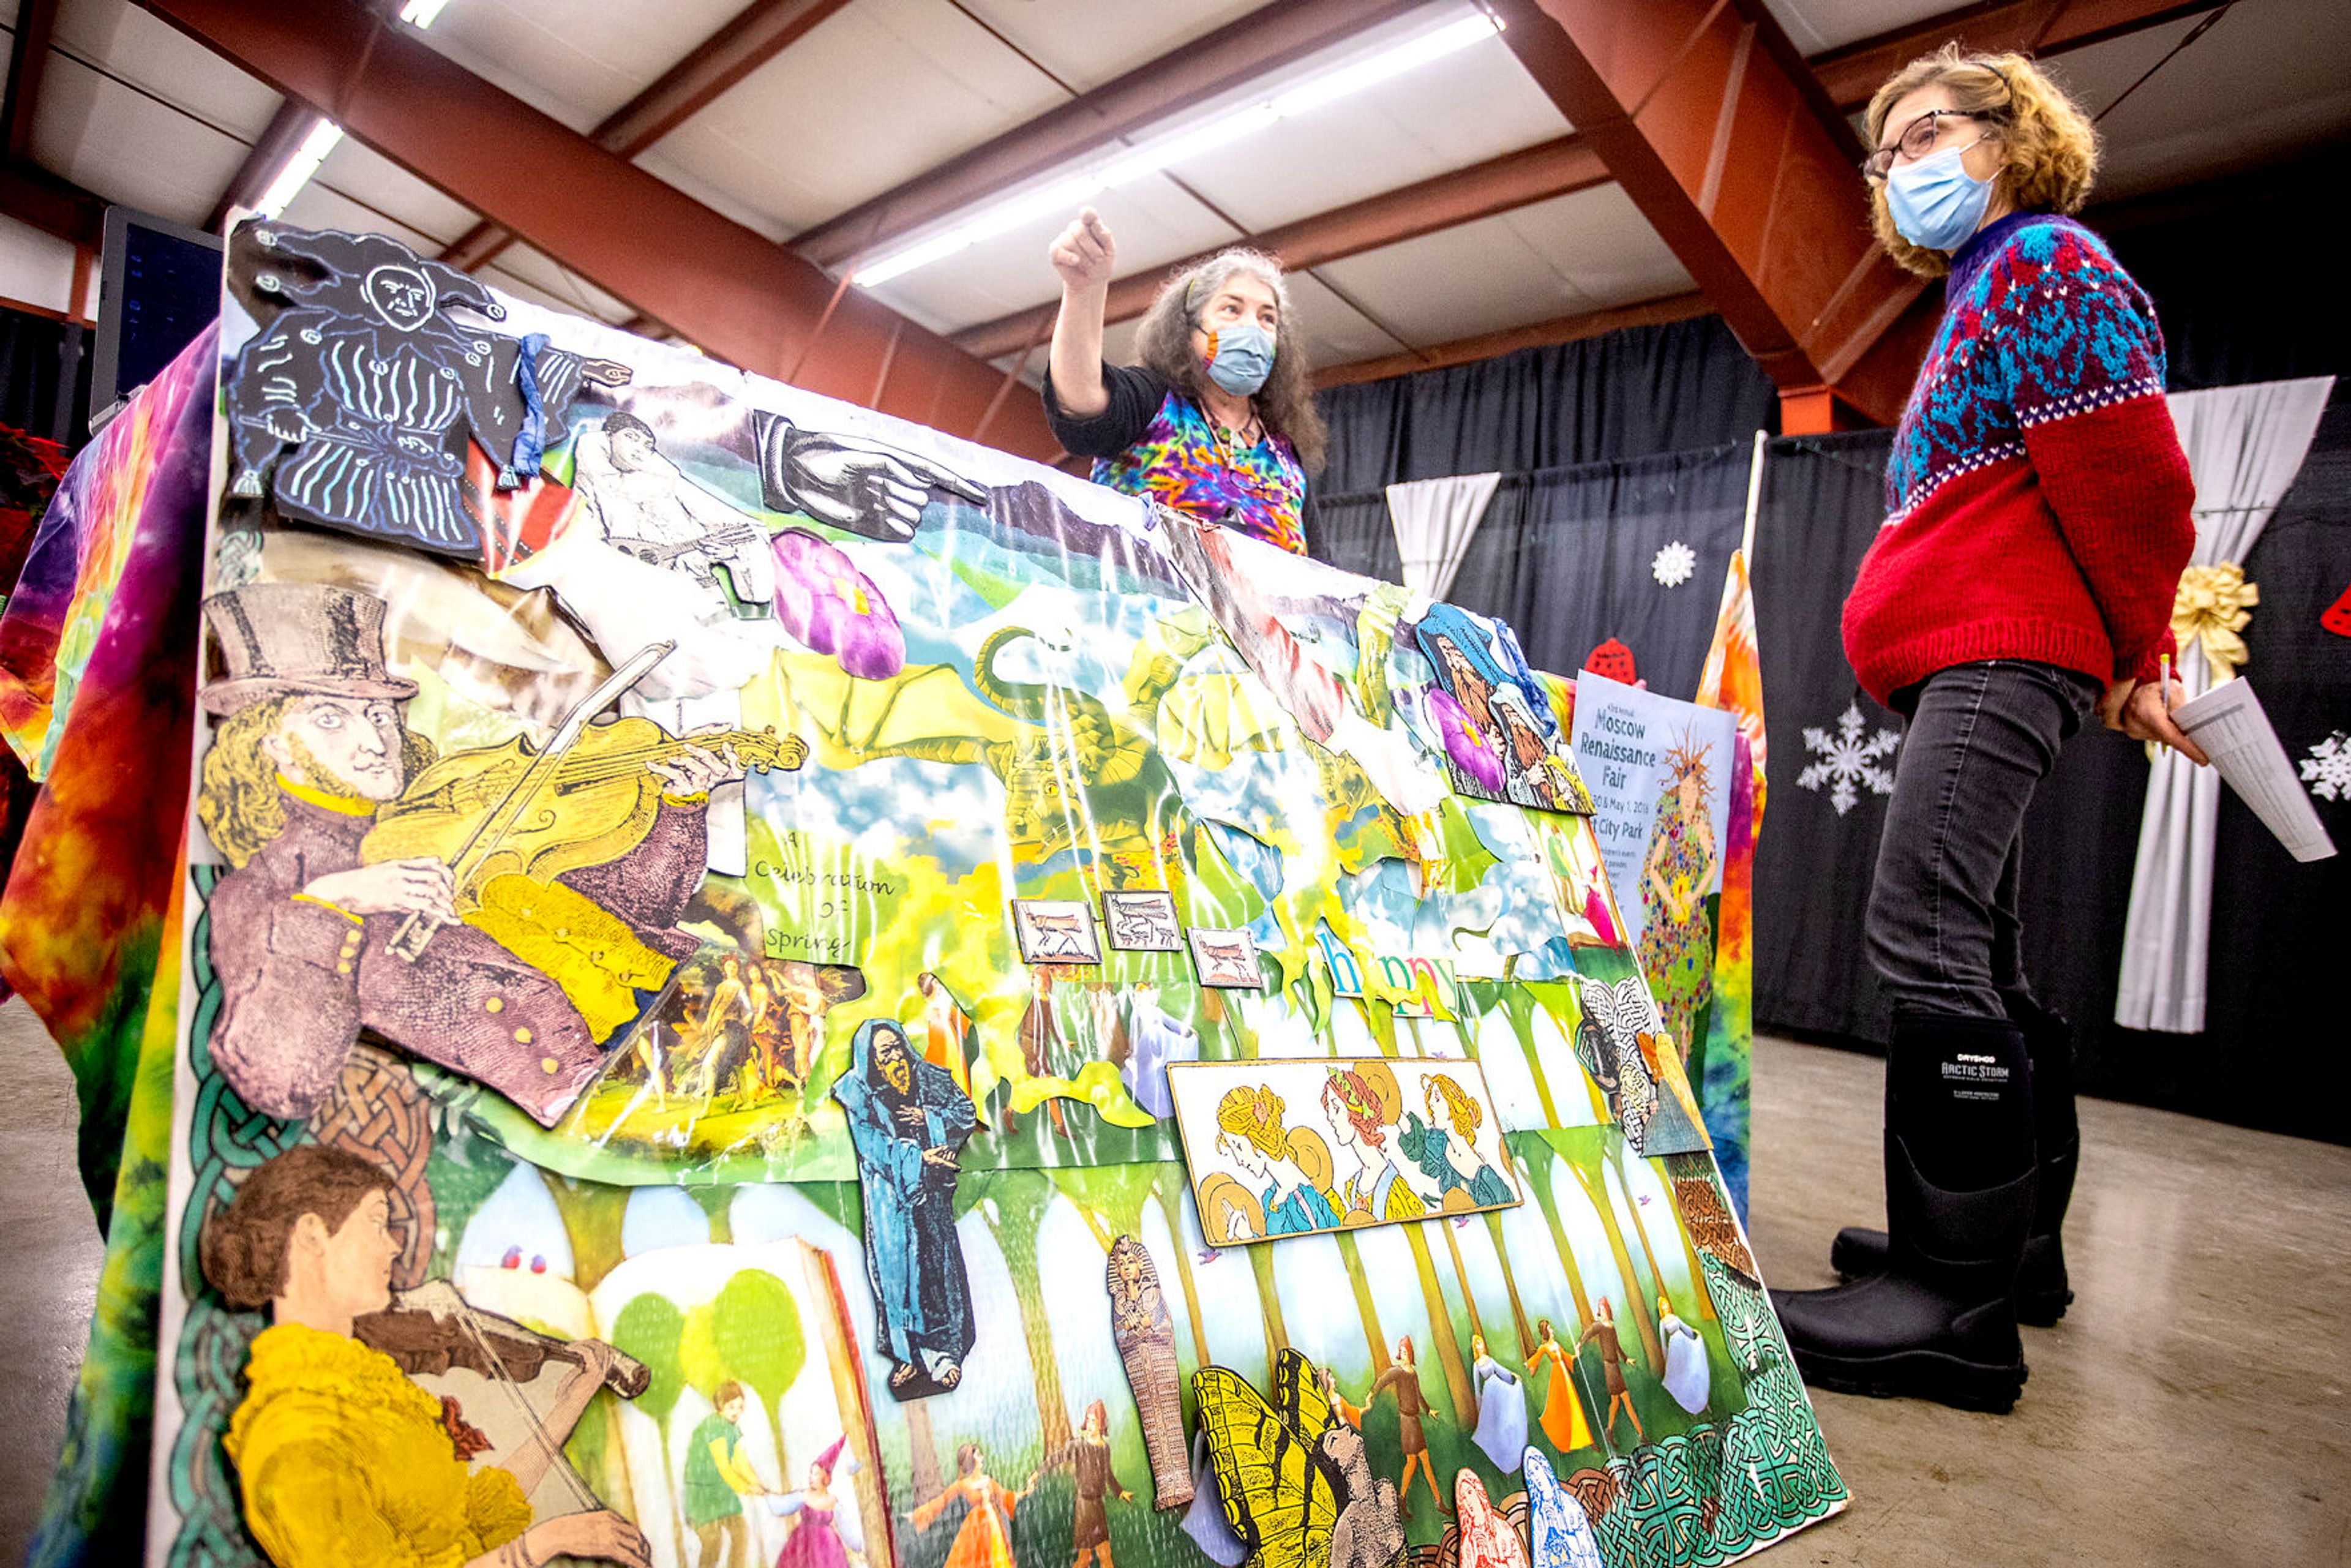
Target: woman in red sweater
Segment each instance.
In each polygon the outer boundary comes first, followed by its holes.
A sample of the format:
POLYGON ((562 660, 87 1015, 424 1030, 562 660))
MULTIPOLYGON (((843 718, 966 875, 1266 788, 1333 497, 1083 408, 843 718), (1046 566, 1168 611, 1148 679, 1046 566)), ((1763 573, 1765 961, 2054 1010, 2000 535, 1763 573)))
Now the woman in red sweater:
POLYGON ((2006 1411, 2025 1380, 2018 1321, 2053 1322, 2070 1299, 2058 1239, 2077 1148, 2066 1026, 2032 1000, 2022 967, 2015 897, 2024 811, 2064 743, 2094 710, 2107 727, 2205 758, 2171 720, 2169 611, 2194 540, 2191 479, 2164 400, 2165 350, 2150 302, 2095 235, 2069 217, 2088 195, 2098 152, 2089 120, 2026 58, 2013 55, 1964 57, 1953 47, 1910 63, 1878 89, 1866 118, 1875 230, 1896 261, 1920 275, 1948 275, 1946 312, 1897 430, 1888 467, 1888 515, 1844 610, 1844 645, 1864 686, 1907 719, 1867 915, 1868 950, 1896 1009, 1888 1061, 1886 1157, 1888 1232, 1844 1231, 1832 1255, 1848 1284, 1777 1298, 1791 1346, 1806 1380, 1828 1387, 2006 1411))

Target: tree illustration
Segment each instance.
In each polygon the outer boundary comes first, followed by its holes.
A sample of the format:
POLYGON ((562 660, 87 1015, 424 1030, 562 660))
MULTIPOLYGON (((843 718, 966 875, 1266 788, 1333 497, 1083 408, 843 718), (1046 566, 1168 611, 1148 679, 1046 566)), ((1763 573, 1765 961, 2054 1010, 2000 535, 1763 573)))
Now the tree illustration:
MULTIPOLYGON (((1609 1162, 1616 1179, 1615 1192, 1625 1201, 1625 1214, 1633 1221, 1631 1228, 1639 1243, 1655 1288, 1645 1294, 1645 1304, 1654 1308, 1656 1294, 1666 1289, 1666 1280, 1646 1227, 1642 1222, 1625 1167, 1627 1153, 1626 1145, 1620 1142, 1612 1148, 1609 1162)), ((1603 1169, 1604 1191, 1608 1169, 1603 1169)))
POLYGON ((921 1506, 943 1491, 945 1481, 938 1456, 936 1439, 926 1400, 913 1400, 900 1406, 907 1423, 910 1454, 911 1506, 921 1506))
POLYGON ((729 1211, 737 1189, 726 1185, 689 1186, 684 1189, 705 1213, 709 1228, 709 1240, 715 1243, 729 1243, 733 1240, 729 1211))
POLYGON ((660 1294, 649 1291, 628 1301, 614 1322, 611 1340, 615 1348, 646 1365, 651 1376, 646 1388, 633 1402, 656 1425, 664 1490, 669 1495, 681 1542, 684 1538, 684 1521, 670 1456, 670 1420, 686 1385, 680 1352, 686 1322, 674 1304, 660 1294))
MULTIPOLYGON (((1204 1322, 1188 1246, 1182 1222, 1182 1197, 1186 1189, 1186 1175, 1182 1166, 1159 1166, 1153 1191, 1161 1206, 1183 1293, 1196 1369, 1215 1364, 1206 1336, 1204 1322)), ((1190 1379, 1183 1382, 1182 1396, 1188 1421, 1193 1404, 1190 1379)))
MULTIPOLYGON (((1552 1177, 1552 1168, 1561 1156, 1547 1139, 1530 1139, 1526 1145, 1529 1155, 1517 1162, 1522 1185, 1534 1195, 1550 1231, 1557 1258, 1567 1277, 1579 1322, 1588 1322, 1592 1316, 1591 1304, 1560 1216, 1552 1177), (1538 1179, 1533 1155, 1540 1154, 1541 1174, 1538 1179)), ((1533 1346, 1529 1345, 1527 1354, 1531 1354, 1533 1346)))
POLYGON ((780 1403, 806 1363, 806 1343, 796 1302, 782 1281, 766 1270, 753 1269, 737 1271, 710 1304, 711 1335, 717 1356, 734 1375, 759 1393, 773 1434, 780 1486, 790 1489, 791 1473, 780 1422, 780 1403))
POLYGON ((1474 1387, 1457 1337, 1425 1232, 1428 1224, 1449 1225, 1448 1220, 1410 1222, 1402 1226, 1424 1296, 1435 1347, 1458 1417, 1474 1424, 1474 1387))
POLYGON ((1537 1004, 1536 987, 1529 983, 1495 987, 1493 999, 1499 1001, 1531 1076, 1547 1126, 1560 1124, 1552 1091, 1533 1035, 1532 1016, 1537 1004))
POLYGON ((1280 1351, 1290 1343, 1280 1301, 1278 1284, 1269 1246, 1259 1243, 1240 1249, 1248 1257, 1255 1280, 1266 1343, 1267 1366, 1270 1374, 1278 1358, 1280 1351))
POLYGON ((625 1256, 622 1246, 622 1225, 629 1198, 636 1188, 577 1180, 544 1171, 540 1172, 557 1207, 573 1253, 573 1281, 583 1292, 590 1292, 625 1256))
POLYGON ((1389 1350, 1355 1237, 1342 1230, 1334 1235, 1348 1277, 1370 1354, 1371 1375, 1374 1379, 1391 1364, 1389 1350))
POLYGON ((1520 1361, 1532 1354, 1536 1339, 1515 1279, 1502 1229, 1502 1214, 1499 1211, 1489 1211, 1482 1216, 1493 1249, 1501 1270, 1520 1347, 1520 1361))
POLYGON ((1019 1309, 1032 1365, 1043 1452, 1055 1452, 1072 1437, 1036 1254, 1038 1230, 1057 1193, 1040 1170, 991 1171, 985 1181, 959 1182, 956 1197, 957 1213, 978 1212, 1005 1260, 1019 1309))
POLYGON ((1644 1301, 1645 1291, 1607 1194, 1597 1152, 1588 1152, 1582 1157, 1563 1155, 1563 1163, 1594 1211, 1604 1229, 1617 1272, 1622 1277, 1624 1300, 1617 1304, 1619 1323, 1629 1318, 1638 1332, 1651 1368, 1662 1370, 1665 1363, 1656 1322, 1654 1301, 1644 1301))

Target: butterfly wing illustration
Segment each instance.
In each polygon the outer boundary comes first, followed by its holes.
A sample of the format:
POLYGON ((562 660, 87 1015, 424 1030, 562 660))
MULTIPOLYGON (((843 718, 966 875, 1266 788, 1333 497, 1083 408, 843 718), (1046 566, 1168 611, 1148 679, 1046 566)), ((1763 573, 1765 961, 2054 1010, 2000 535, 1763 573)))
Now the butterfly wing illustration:
POLYGON ((1315 1447, 1330 1421, 1330 1411, 1302 1355, 1286 1350, 1277 1362, 1271 1404, 1238 1375, 1221 1367, 1206 1367, 1194 1375, 1196 1403, 1228 1521, 1249 1551, 1242 1568, 1325 1568, 1337 1511, 1334 1490, 1315 1447))

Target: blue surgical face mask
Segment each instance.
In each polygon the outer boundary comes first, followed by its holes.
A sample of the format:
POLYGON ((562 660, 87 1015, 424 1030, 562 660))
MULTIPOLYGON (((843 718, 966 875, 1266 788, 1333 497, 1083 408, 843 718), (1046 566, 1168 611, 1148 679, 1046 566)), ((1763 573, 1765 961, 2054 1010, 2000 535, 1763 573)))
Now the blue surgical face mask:
POLYGON ((1991 196, 1993 179, 1977 180, 1965 170, 1962 159, 1967 148, 1951 148, 1890 170, 1885 182, 1888 207, 1898 234, 1912 244, 1928 249, 1949 252, 1957 251, 1980 226, 1991 196))
POLYGON ((1255 321, 1243 320, 1223 328, 1207 329, 1208 376, 1221 390, 1237 396, 1252 396, 1262 387, 1269 377, 1276 350, 1274 337, 1255 321))

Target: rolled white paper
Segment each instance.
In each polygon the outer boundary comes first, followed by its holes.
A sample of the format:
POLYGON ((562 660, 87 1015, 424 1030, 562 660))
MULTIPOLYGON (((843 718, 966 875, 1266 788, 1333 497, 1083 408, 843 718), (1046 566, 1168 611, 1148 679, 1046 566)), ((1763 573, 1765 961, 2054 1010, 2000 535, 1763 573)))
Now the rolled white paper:
POLYGON ((2204 749, 2220 776, 2297 861, 2306 862, 2331 857, 2337 852, 2283 746, 2275 735, 2248 678, 2240 677, 2220 685, 2175 708, 2171 716, 2180 728, 2204 749))

